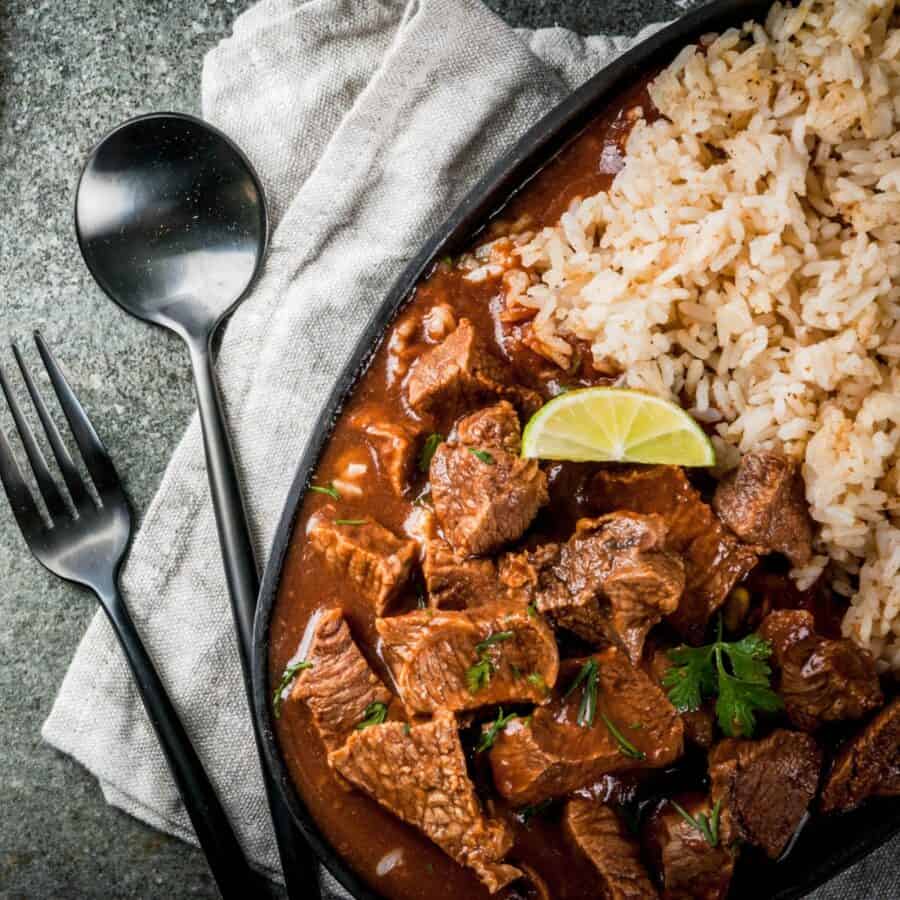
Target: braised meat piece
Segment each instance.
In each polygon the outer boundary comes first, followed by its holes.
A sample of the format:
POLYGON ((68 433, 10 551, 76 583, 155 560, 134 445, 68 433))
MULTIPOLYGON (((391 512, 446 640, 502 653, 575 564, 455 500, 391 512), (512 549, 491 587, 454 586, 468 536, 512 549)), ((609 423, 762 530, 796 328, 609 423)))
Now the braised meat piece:
POLYGON ((794 565, 801 566, 809 562, 813 554, 813 525, 805 498, 805 489, 797 462, 778 452, 757 451, 744 454, 737 469, 724 479, 718 486, 713 499, 713 508, 721 520, 745 542, 784 554, 794 565))
POLYGON ((652 627, 676 609, 684 587, 685 575, 681 559, 663 549, 666 530, 661 517, 614 513, 597 519, 580 519, 570 540, 563 545, 549 545, 501 561, 501 578, 507 585, 528 587, 538 608, 557 625, 566 628, 591 643, 615 642, 625 648, 634 664, 640 660, 646 635, 652 627))
POLYGON ((465 556, 487 554, 520 537, 531 523, 538 510, 548 499, 546 479, 536 460, 524 460, 517 455, 520 437, 518 420, 509 404, 504 402, 480 411, 462 420, 457 427, 457 440, 443 443, 436 450, 430 466, 430 481, 435 510, 444 533, 455 550, 465 556), (466 442, 476 438, 484 442, 477 445, 466 442))
POLYGON ((721 801, 720 832, 722 841, 729 845, 741 839, 758 846, 773 860, 779 857, 804 819, 818 785, 822 760, 821 750, 812 736, 779 728, 766 738, 759 740, 724 739, 709 754, 710 792, 713 803, 721 801))
POLYGON ((407 490, 414 468, 417 452, 417 433, 408 425, 391 422, 389 412, 379 408, 365 407, 362 411, 354 415, 351 419, 352 424, 360 430, 372 451, 376 466, 396 492, 401 495, 407 490))
POLYGON ((548 798, 566 794, 597 780, 601 775, 639 768, 659 768, 670 764, 681 755, 683 747, 683 724, 664 694, 643 671, 632 666, 624 652, 612 647, 585 660, 572 660, 562 663, 558 690, 550 703, 535 710, 530 720, 513 719, 498 736, 490 753, 490 761, 494 782, 499 793, 517 805, 538 803, 548 798), (586 690, 595 690, 596 706, 593 724, 584 719, 578 724, 578 714, 586 690), (596 678, 593 689, 584 680, 569 696, 564 695, 590 659, 596 663, 596 678))
POLYGON ((330 761, 340 774, 402 820, 419 829, 454 860, 473 869, 492 894, 522 875, 518 869, 500 862, 513 844, 512 830, 500 820, 485 818, 468 773, 454 715, 441 710, 427 723, 409 726, 399 722, 390 722, 355 732, 343 747, 331 754, 330 761))
POLYGON ((774 666, 777 672, 775 687, 783 699, 788 717, 798 727, 811 732, 825 722, 862 717, 882 704, 883 698, 873 658, 869 652, 847 639, 827 639, 815 633, 813 614, 804 610, 775 610, 765 617, 758 633, 772 644, 774 666))
POLYGON ((331 505, 322 508, 310 521, 307 530, 308 547, 322 556, 337 578, 344 579, 355 585, 360 594, 370 601, 376 614, 383 613, 390 601, 407 581, 417 553, 416 542, 398 538, 390 531, 373 520, 365 520, 361 524, 345 523, 336 516, 335 508, 331 505))
POLYGON ((332 608, 319 613, 310 623, 309 648, 304 659, 312 667, 299 671, 290 694, 291 701, 303 701, 308 705, 313 721, 326 748, 331 751, 341 746, 364 718, 366 707, 375 702, 389 704, 393 696, 371 669, 353 639, 340 609, 332 608))
MULTIPOLYGON (((736 852, 719 840, 715 847, 711 845, 701 830, 686 820, 670 802, 665 802, 652 815, 644 831, 645 844, 661 876, 662 897, 666 900, 723 900, 727 896, 736 858, 736 852)), ((674 798, 686 813, 696 819, 701 815, 710 820, 713 814, 712 805, 708 798, 697 795, 682 795, 674 798)))
POLYGON ((398 692, 409 710, 415 713, 429 713, 439 709, 464 710, 499 703, 544 701, 547 690, 556 683, 559 663, 557 646, 550 628, 540 616, 533 615, 521 604, 500 601, 463 611, 427 609, 377 620, 376 626, 381 639, 384 658, 392 672, 398 692))
POLYGON ((900 796, 900 697, 893 700, 858 733, 842 747, 827 778, 821 797, 822 812, 846 811, 854 808, 870 796, 900 796))
POLYGON ((541 399, 537 392, 504 383, 501 364, 480 338, 471 322, 463 317, 454 331, 441 342, 423 354, 413 365, 406 383, 407 398, 410 406, 418 413, 428 415, 455 413, 466 407, 494 399, 505 398, 510 400, 528 415, 541 405, 541 399))
POLYGON ((513 406, 506 400, 462 418, 457 424, 456 429, 457 442, 468 447, 501 448, 515 455, 519 454, 521 443, 521 428, 519 418, 513 406))
POLYGON ((723 604, 734 586, 747 575, 757 562, 757 553, 738 539, 724 526, 690 483, 680 467, 653 466, 620 470, 601 470, 591 486, 597 511, 602 513, 626 510, 645 515, 657 514, 663 518, 667 527, 666 547, 684 558, 686 579, 685 589, 676 611, 666 618, 688 643, 702 644, 708 620, 723 604))
POLYGON ((613 809, 608 805, 592 800, 573 798, 567 802, 564 814, 564 825, 568 834, 596 868, 601 880, 601 896, 606 900, 650 900, 659 896, 640 858, 640 849, 637 841, 629 833, 613 809))
POLYGON ((427 600, 430 607, 448 609, 463 609, 500 599, 506 592, 498 580, 496 563, 492 559, 464 558, 454 550, 440 534, 433 511, 420 506, 415 508, 413 513, 407 520, 406 529, 419 542, 423 577, 427 591, 427 600))
POLYGON ((433 538, 425 544, 422 568, 428 592, 429 606, 445 609, 463 609, 480 605, 497 599, 500 588, 497 576, 496 564, 490 559, 462 559, 443 538, 433 538))
MULTIPOLYGON (((712 701, 707 701, 698 710, 679 712, 684 725, 685 738, 692 743, 702 748, 707 749, 712 746, 715 730, 715 716, 712 701)), ((661 687, 664 676, 672 664, 666 649, 654 648, 649 655, 647 668, 654 681, 661 687)))

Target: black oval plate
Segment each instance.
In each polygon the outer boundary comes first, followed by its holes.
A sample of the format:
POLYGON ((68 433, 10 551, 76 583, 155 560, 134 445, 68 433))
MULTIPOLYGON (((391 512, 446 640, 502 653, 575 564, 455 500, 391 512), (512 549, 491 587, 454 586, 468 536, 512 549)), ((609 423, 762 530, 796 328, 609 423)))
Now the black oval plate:
MULTIPOLYGON (((595 117, 625 85, 657 67, 666 66, 683 47, 704 34, 765 17, 773 0, 718 0, 692 12, 617 58, 533 126, 504 157, 483 177, 406 268, 372 318, 325 404, 301 459, 276 532, 263 579, 255 623, 253 668, 255 712, 264 742, 268 763, 300 829, 328 870, 359 900, 381 900, 345 863, 322 835, 291 781, 273 730, 268 673, 269 627, 284 561, 292 536, 295 517, 342 406, 371 359, 390 323, 434 261, 463 248, 501 205, 595 117)), ((814 821, 802 831, 786 861, 775 864, 752 858, 742 860, 732 884, 729 900, 785 900, 802 896, 877 848, 900 830, 900 802, 887 800, 871 803, 848 815, 814 821)))

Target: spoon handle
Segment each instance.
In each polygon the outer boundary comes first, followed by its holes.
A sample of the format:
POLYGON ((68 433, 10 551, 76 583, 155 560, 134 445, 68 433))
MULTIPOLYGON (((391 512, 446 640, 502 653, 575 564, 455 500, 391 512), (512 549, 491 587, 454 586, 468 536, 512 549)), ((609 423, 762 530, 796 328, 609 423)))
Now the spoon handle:
POLYGON ((225 571, 238 637, 238 645, 256 743, 289 899, 319 897, 317 867, 311 851, 296 829, 265 762, 264 748, 253 711, 251 664, 253 625, 259 590, 258 572, 230 443, 225 426, 223 411, 213 369, 209 339, 191 336, 188 340, 195 383, 211 492, 225 571))

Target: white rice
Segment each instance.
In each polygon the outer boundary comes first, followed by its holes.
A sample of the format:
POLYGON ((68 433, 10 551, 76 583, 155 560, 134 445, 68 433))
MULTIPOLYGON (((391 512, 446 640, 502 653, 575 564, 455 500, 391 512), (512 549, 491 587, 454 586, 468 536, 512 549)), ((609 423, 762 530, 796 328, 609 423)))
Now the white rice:
POLYGON ((811 584, 828 563, 835 588, 850 596, 843 632, 874 653, 882 670, 900 670, 900 120, 900 17, 889 0, 809 0, 794 7, 775 5, 763 27, 752 23, 687 48, 652 83, 649 94, 664 117, 649 124, 641 118, 628 138, 625 163, 609 191, 575 201, 555 226, 504 241, 503 254, 483 250, 473 277, 495 277, 501 270, 509 309, 531 308, 534 332, 547 356, 566 367, 572 349, 563 339, 573 335, 590 342, 595 363, 621 371, 620 384, 683 400, 699 420, 714 424, 722 470, 750 449, 778 447, 802 459, 808 502, 819 529, 816 561, 793 575, 801 585, 811 584))

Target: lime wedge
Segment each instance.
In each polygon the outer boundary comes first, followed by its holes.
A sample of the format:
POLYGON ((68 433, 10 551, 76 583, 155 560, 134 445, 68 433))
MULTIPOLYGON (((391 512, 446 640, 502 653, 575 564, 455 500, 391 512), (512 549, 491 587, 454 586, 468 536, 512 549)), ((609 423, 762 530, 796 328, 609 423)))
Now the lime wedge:
POLYGON ((549 401, 530 419, 523 433, 522 457, 558 460, 666 464, 694 467, 715 465, 715 451, 708 437, 693 418, 678 405, 635 390, 601 387, 572 390, 549 401))

